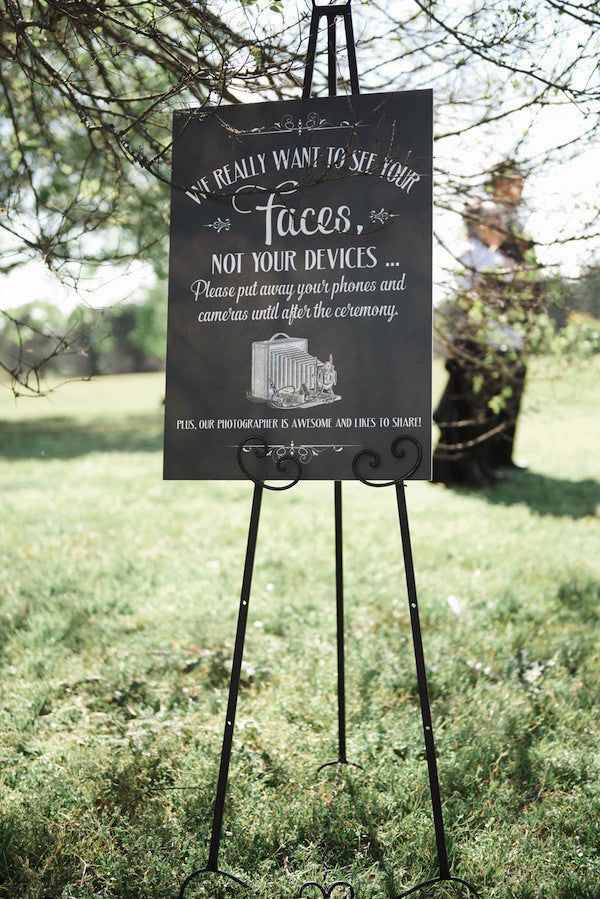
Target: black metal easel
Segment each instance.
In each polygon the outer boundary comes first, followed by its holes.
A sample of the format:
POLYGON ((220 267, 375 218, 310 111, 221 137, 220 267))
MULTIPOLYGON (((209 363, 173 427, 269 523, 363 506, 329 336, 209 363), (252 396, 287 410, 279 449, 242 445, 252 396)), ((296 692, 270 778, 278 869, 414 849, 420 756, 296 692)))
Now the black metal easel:
MULTIPOLYGON (((365 450, 355 456, 352 465, 354 476, 364 484, 373 487, 395 487, 396 492, 424 737, 437 851, 439 875, 398 894, 397 899, 401 899, 433 885, 447 881, 462 885, 477 899, 479 895, 474 886, 450 873, 444 828, 442 808, 418 606, 404 484, 418 468, 422 457, 422 447, 412 436, 403 435, 396 438, 391 445, 391 453, 398 460, 404 459, 409 449, 413 461, 399 478, 386 482, 369 480, 362 472, 366 464, 374 473, 381 460, 377 452, 365 450)), ((254 482, 254 489, 225 724, 207 865, 191 873, 181 884, 179 899, 184 899, 188 886, 203 874, 217 874, 243 887, 250 887, 243 880, 219 868, 219 854, 246 629, 263 489, 280 491, 292 488, 302 478, 302 463, 292 455, 283 456, 274 463, 278 471, 290 476, 289 483, 275 486, 256 476, 245 466, 244 457, 249 451, 259 460, 272 459, 269 444, 260 434, 246 436, 237 449, 238 462, 245 475, 254 482)), ((352 94, 360 94, 350 1, 319 7, 313 0, 303 91, 303 99, 310 99, 320 19, 326 17, 328 42, 328 95, 336 96, 337 78, 336 20, 342 16, 344 23, 352 94)), ((346 740, 344 637, 344 604, 342 536, 342 481, 334 481, 334 490, 337 642, 338 759, 321 766, 354 764, 347 761, 346 740)), ((349 899, 354 898, 352 885, 343 880, 326 886, 310 881, 300 887, 300 896, 307 887, 317 887, 324 896, 330 896, 336 886, 347 887, 349 899)))

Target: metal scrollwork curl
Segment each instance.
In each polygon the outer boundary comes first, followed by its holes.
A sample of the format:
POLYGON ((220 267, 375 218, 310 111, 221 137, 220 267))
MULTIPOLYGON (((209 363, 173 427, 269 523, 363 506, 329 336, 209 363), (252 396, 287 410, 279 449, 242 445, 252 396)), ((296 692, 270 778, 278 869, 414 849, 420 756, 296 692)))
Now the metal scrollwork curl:
POLYGON ((377 487, 386 487, 396 485, 411 477, 417 470, 421 464, 423 452, 420 442, 410 435, 402 435, 395 438, 391 445, 391 454, 398 459, 403 459, 406 455, 406 449, 401 444, 406 441, 413 445, 416 450, 416 459, 408 469, 395 479, 388 481, 372 481, 363 476, 359 469, 361 463, 366 462, 371 469, 376 469, 381 463, 381 455, 373 450, 363 450, 356 454, 352 463, 353 472, 356 478, 368 486, 377 487))
POLYGON ((301 897, 305 894, 305 890, 315 888, 320 892, 324 899, 333 899, 334 892, 342 899, 354 899, 355 894, 354 889, 349 882, 340 880, 333 883, 328 887, 322 885, 315 881, 309 881, 303 884, 299 894, 301 897), (341 897, 341 890, 345 893, 345 897, 341 897))
POLYGON ((480 895, 474 886, 469 882, 458 877, 448 875, 448 876, 433 878, 417 885, 407 890, 400 893, 396 899, 405 899, 409 896, 418 893, 422 894, 425 889, 431 886, 444 883, 456 883, 468 890, 469 894, 477 899, 480 899, 480 895))
POLYGON ((249 884, 234 875, 227 872, 211 866, 196 870, 185 879, 181 886, 179 894, 179 899, 184 899, 188 886, 194 881, 201 878, 205 875, 209 875, 213 874, 225 878, 246 889, 249 889, 249 884))
POLYGON ((292 455, 283 455, 275 460, 275 467, 278 471, 291 477, 290 483, 278 486, 267 484, 264 479, 258 477, 248 470, 243 459, 243 453, 253 452, 256 459, 263 459, 271 454, 271 448, 266 440, 260 435, 250 435, 239 443, 237 450, 238 464, 245 475, 256 484, 274 491, 281 491, 289 489, 296 485, 302 477, 303 470, 301 462, 292 455), (292 466, 292 474, 287 473, 290 462, 292 466))

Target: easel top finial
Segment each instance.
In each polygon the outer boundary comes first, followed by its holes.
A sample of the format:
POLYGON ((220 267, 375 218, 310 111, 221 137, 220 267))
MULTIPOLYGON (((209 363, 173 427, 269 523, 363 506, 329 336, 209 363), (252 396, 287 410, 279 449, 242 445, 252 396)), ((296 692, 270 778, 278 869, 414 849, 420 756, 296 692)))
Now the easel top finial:
POLYGON ((347 0, 343 3, 337 3, 333 2, 326 5, 318 5, 316 0, 312 0, 312 4, 313 10, 321 14, 338 14, 346 12, 350 10, 351 0, 347 0))

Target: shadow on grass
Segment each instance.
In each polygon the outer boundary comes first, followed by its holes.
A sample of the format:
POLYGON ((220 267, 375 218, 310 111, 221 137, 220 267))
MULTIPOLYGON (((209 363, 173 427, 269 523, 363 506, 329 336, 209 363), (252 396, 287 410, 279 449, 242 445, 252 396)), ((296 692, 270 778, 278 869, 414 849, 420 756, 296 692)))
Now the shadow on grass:
POLYGON ((485 500, 492 504, 508 506, 524 502, 533 511, 541 515, 565 516, 577 519, 597 515, 600 502, 600 482, 590 478, 576 481, 566 478, 557 478, 529 471, 512 472, 498 487, 484 491, 485 500))
POLYGON ((0 458, 11 459, 58 458, 66 459, 98 452, 153 452, 162 449, 163 421, 160 412, 152 414, 128 416, 121 419, 97 420, 87 423, 81 423, 69 417, 51 417, 15 422, 0 421, 0 458))

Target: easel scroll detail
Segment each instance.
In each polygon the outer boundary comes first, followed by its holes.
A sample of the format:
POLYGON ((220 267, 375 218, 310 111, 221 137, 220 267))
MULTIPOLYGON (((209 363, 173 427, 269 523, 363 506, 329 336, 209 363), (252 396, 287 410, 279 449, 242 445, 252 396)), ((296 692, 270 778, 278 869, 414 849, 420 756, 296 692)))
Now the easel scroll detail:
POLYGON ((374 471, 382 462, 381 455, 374 450, 363 450, 355 455, 352 464, 352 469, 356 478, 368 486, 377 487, 388 487, 398 484, 411 477, 418 469, 422 461, 423 451, 420 442, 410 435, 400 435, 394 439, 391 445, 391 454, 398 459, 403 459, 408 452, 401 443, 406 442, 413 445, 415 458, 410 467, 396 478, 390 481, 371 481, 361 474, 360 467, 366 464, 374 471))
POLYGON ((291 482, 280 486, 269 485, 261 478, 250 472, 243 459, 243 453, 253 452, 255 458, 262 460, 271 455, 271 448, 265 438, 260 435, 254 434, 246 437, 239 445, 237 449, 237 457, 239 466, 246 476, 256 484, 274 491, 281 491, 289 489, 296 485, 302 477, 303 469, 302 463, 296 458, 289 454, 283 455, 275 459, 275 467, 279 473, 286 474, 290 463, 295 474, 290 474, 291 482))

